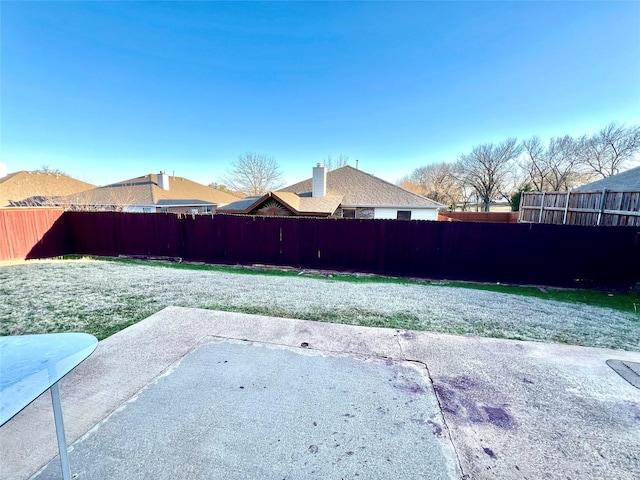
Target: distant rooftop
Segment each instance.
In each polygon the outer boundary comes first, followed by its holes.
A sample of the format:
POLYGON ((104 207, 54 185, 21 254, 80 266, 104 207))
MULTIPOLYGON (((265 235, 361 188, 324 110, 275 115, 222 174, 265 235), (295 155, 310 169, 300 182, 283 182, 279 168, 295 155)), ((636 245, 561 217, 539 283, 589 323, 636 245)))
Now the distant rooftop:
POLYGON ((619 173, 615 175, 602 179, 593 182, 574 189, 575 192, 592 192, 601 191, 605 189, 612 191, 640 191, 640 166, 619 173))
POLYGON ((18 171, 0 178, 0 207, 5 206, 37 206, 42 204, 46 197, 74 194, 96 188, 92 184, 84 182, 63 174, 58 173, 34 171, 18 171))
POLYGON ((172 205, 205 205, 212 204, 221 205, 236 201, 237 197, 232 195, 185 178, 168 175, 168 189, 162 188, 159 184, 159 174, 148 174, 143 176, 130 179, 100 187, 84 192, 80 195, 69 195, 53 200, 63 204, 79 204, 102 205, 115 204, 167 206, 172 205))
MULTIPOLYGON (((349 165, 327 172, 327 195, 342 196, 342 206, 401 206, 406 207, 413 206, 417 207, 438 208, 444 206, 435 201, 408 191, 398 186, 350 166, 349 165)), ((291 185, 280 190, 277 192, 290 192, 295 193, 301 197, 312 197, 312 179, 310 178, 301 182, 291 185)))
POLYGON ((313 178, 295 184, 277 191, 236 201, 218 209, 222 213, 270 215, 279 215, 289 211, 297 215, 331 216, 339 207, 395 207, 436 209, 444 206, 436 202, 349 166, 345 166, 326 173, 326 195, 313 197, 312 186, 313 178))

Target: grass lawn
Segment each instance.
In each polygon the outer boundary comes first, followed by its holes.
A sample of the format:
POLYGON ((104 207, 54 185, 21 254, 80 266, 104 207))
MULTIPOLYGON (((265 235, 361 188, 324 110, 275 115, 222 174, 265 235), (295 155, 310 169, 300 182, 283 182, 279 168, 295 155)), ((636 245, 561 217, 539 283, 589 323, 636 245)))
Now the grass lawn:
POLYGON ((330 322, 559 343, 640 351, 640 295, 600 292, 454 283, 435 283, 357 275, 327 275, 286 271, 126 261, 81 260, 31 261, 0 266, 0 335, 14 334, 77 331, 92 333, 101 339, 143 319, 169 305, 204 308, 330 322))

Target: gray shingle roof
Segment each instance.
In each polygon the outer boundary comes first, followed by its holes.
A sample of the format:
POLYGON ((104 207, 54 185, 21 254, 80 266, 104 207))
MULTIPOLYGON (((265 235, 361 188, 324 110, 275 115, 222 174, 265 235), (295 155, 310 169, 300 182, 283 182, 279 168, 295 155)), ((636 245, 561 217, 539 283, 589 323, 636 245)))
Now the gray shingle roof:
MULTIPOLYGON (((393 207, 397 206, 408 207, 438 208, 445 206, 432 200, 410 192, 400 187, 350 166, 346 166, 327 172, 327 195, 343 196, 342 206, 376 206, 380 207, 385 206, 393 207)), ((297 194, 301 197, 311 197, 312 185, 312 178, 306 180, 284 188, 277 192, 292 192, 297 194)))
POLYGON ((244 212, 249 210, 259 200, 263 198, 263 196, 249 196, 218 208, 217 211, 222 212, 244 212))
POLYGON ((598 180, 574 189, 575 192, 592 192, 601 191, 605 189, 613 191, 640 191, 640 167, 636 167, 606 178, 598 180))
POLYGON ((63 174, 49 173, 34 171, 21 171, 8 174, 0 180, 0 206, 17 205, 40 205, 45 202, 47 197, 54 196, 73 194, 91 189, 95 187, 94 185, 78 180, 63 174))
POLYGON ((70 195, 52 200, 64 204, 99 205, 121 204, 126 205, 156 205, 160 206, 181 205, 190 205, 225 204, 236 201, 237 197, 187 179, 182 177, 169 176, 169 190, 164 190, 158 186, 158 174, 150 174, 97 188, 76 195, 70 195))

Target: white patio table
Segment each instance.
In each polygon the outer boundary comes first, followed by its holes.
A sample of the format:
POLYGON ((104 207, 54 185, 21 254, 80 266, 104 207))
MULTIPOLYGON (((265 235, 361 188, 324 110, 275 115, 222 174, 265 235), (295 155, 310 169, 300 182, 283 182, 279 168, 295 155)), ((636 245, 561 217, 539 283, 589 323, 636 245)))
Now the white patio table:
POLYGON ((94 336, 82 333, 61 333, 53 334, 10 336, 0 337, 0 427, 6 423, 48 389, 51 393, 56 433, 61 465, 64 480, 71 479, 58 384, 62 378, 90 355, 96 348, 98 341, 94 336))

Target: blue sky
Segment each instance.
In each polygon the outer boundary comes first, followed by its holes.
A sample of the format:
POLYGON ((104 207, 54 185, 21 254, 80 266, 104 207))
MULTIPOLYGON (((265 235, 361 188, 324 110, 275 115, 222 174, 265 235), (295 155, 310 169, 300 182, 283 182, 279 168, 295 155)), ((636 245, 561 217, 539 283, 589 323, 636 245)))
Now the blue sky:
POLYGON ((218 181, 238 155, 251 151, 275 157, 290 184, 311 176, 311 167, 328 156, 348 155, 353 165, 358 158, 362 169, 393 182, 418 167, 441 161, 452 161, 478 144, 519 137, 591 134, 611 122, 640 124, 640 2, 275 2, 16 2, 0 1, 1 41, 1 107, 0 168, 13 171, 50 166, 85 181, 104 184, 162 170, 203 183, 218 181))

